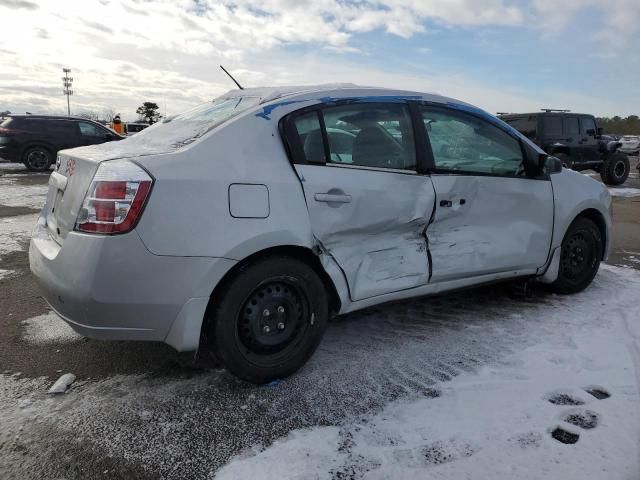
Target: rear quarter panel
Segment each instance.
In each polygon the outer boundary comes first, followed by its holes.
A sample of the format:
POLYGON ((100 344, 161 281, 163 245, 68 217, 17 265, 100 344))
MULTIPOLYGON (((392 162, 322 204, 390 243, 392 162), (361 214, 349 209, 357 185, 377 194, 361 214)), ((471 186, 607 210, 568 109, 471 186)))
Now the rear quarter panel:
POLYGON ((222 257, 239 260, 262 249, 282 245, 313 246, 313 241, 306 204, 300 183, 288 159, 279 134, 276 118, 266 119, 250 112, 225 124, 192 145, 170 154, 138 159, 138 163, 147 168, 156 180, 150 199, 137 230, 144 243, 152 253, 162 255, 222 257), (235 218, 231 216, 229 206, 229 186, 235 183, 264 185, 268 188, 269 213, 266 218, 235 218))

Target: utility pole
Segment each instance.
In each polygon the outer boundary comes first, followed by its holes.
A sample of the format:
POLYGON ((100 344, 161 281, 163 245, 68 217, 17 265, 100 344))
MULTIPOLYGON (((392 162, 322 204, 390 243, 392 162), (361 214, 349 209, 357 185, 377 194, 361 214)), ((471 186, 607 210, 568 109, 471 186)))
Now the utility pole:
POLYGON ((63 93, 67 98, 68 116, 70 116, 70 96, 73 95, 73 90, 71 89, 73 81, 73 77, 69 77, 69 73, 72 71, 68 68, 62 68, 63 71, 66 75, 62 77, 64 89, 63 88, 63 93))

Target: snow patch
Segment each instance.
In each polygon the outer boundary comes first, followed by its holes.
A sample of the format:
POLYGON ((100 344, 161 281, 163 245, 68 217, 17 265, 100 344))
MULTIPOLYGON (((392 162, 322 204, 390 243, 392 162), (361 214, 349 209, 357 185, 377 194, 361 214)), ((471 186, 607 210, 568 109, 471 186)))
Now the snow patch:
MULTIPOLYGON (((500 365, 485 366, 476 374, 465 373, 448 382, 439 398, 391 402, 382 412, 354 421, 337 430, 333 427, 319 427, 296 431, 265 450, 258 448, 251 453, 238 456, 217 473, 215 479, 258 478, 264 479, 333 478, 402 479, 437 478, 445 479, 474 478, 510 479, 517 478, 561 478, 568 480, 589 478, 598 470, 607 478, 639 478, 637 431, 640 417, 637 407, 640 396, 635 375, 640 366, 632 351, 640 346, 640 304, 634 299, 623 299, 627 293, 620 292, 610 305, 616 305, 601 322, 567 336, 566 328, 601 313, 601 296, 587 290, 576 303, 568 297, 559 297, 563 308, 540 308, 539 318, 554 319, 547 324, 554 330, 547 340, 508 356, 500 365), (601 385, 611 396, 593 396, 586 385, 601 385), (577 402, 549 402, 558 397, 581 400, 585 407, 574 407, 577 402)), ((614 275, 629 285, 629 292, 640 290, 640 273, 603 265, 600 279, 614 275)))
POLYGON ((25 328, 23 335, 23 339, 30 343, 36 344, 67 343, 80 341, 83 337, 77 333, 54 312, 49 313, 28 319, 22 322, 25 328))
POLYGON ((16 273, 15 271, 3 269, 0 269, 0 280, 8 279, 13 277, 16 273))
POLYGON ((29 240, 32 232, 37 222, 38 216, 37 214, 0 218, 0 256, 16 251, 23 251, 29 240))
POLYGON ((615 197, 620 197, 627 198, 640 196, 640 189, 636 188, 609 188, 610 194, 615 197))
POLYGON ((18 183, 17 176, 4 176, 0 177, 0 205, 25 207, 41 209, 45 203, 48 190, 48 185, 23 185, 18 183))

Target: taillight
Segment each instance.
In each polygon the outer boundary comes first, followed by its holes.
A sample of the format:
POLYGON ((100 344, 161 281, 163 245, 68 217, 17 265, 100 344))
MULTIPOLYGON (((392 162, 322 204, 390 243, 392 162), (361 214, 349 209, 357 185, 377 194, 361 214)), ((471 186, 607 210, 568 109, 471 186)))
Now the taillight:
POLYGON ((75 226, 75 230, 90 233, 112 234, 130 232, 135 226, 140 218, 151 188, 153 180, 146 171, 134 163, 124 160, 119 160, 101 163, 87 192, 75 226))

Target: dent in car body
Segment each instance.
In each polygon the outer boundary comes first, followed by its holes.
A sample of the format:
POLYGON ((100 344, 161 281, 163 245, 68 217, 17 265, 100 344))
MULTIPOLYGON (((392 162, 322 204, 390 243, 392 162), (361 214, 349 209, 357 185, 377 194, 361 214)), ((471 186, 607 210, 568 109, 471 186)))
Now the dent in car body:
POLYGON ((513 270, 529 271, 533 273, 545 264, 548 258, 553 226, 553 191, 550 181, 518 177, 432 174, 431 178, 436 192, 436 208, 433 222, 427 230, 433 262, 433 282, 513 270), (451 206, 443 207, 440 201, 451 202, 451 206))
POLYGON ((348 283, 352 300, 358 300, 386 293, 414 287, 429 282, 429 264, 425 231, 432 214, 435 196, 429 177, 406 173, 333 166, 295 165, 296 172, 307 179, 303 185, 310 216, 313 235, 325 251, 333 257, 343 270, 348 283), (343 203, 333 203, 318 199, 318 195, 332 193, 339 195, 350 196, 353 200, 343 203))

